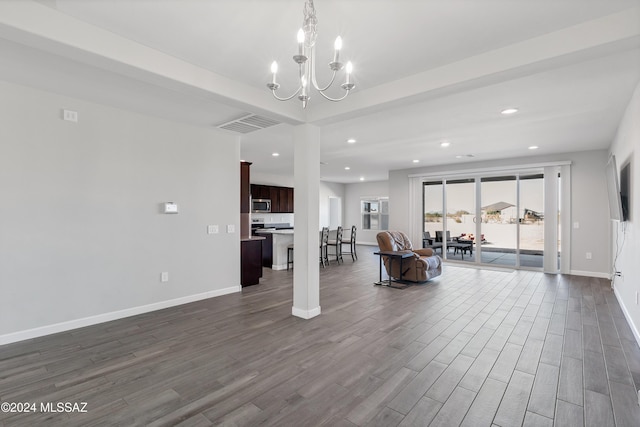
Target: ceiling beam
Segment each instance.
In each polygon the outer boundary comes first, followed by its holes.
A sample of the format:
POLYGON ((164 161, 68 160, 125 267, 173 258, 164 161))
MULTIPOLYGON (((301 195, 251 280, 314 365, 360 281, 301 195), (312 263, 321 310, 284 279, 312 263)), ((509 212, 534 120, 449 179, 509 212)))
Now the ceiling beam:
POLYGON ((326 103, 314 105, 307 115, 308 122, 320 125, 333 123, 377 112, 390 107, 405 105, 513 79, 628 49, 640 47, 640 9, 638 7, 536 37, 517 43, 374 87, 352 93, 350 97, 340 103, 326 103))
POLYGON ((265 115, 283 122, 296 125, 305 122, 305 114, 296 103, 275 103, 269 91, 257 89, 159 51, 82 21, 32 0, 0 2, 0 37, 139 80, 183 93, 209 98, 227 105, 253 113, 265 115))

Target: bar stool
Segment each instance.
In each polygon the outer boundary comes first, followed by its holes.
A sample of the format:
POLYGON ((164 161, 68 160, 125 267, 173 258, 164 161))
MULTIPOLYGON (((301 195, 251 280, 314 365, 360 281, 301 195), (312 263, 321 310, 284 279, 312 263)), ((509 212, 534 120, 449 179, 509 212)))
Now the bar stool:
POLYGON ((289 269, 289 265, 293 266, 293 256, 294 244, 292 243, 287 246, 287 272, 289 269))

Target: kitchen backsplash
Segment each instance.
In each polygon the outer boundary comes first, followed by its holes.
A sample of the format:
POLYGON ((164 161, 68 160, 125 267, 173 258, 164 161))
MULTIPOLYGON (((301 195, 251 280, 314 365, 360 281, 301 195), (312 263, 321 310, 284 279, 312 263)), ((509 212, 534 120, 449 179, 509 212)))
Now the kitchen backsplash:
POLYGON ((254 220, 260 220, 259 222, 263 222, 268 224, 273 223, 289 223, 293 228, 294 224, 294 213, 252 213, 251 216, 252 222, 258 222, 254 220))

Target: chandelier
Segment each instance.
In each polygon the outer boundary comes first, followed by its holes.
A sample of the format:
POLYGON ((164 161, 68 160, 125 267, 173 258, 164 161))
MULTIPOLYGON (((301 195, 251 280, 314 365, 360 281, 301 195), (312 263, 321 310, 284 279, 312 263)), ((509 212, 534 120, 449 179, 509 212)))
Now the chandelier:
POLYGON ((298 53, 292 57, 299 67, 299 88, 289 97, 279 97, 276 92, 280 86, 276 80, 278 65, 275 60, 271 65, 272 81, 267 86, 275 98, 281 101, 287 101, 296 96, 301 102, 304 109, 310 99, 309 90, 309 83, 326 99, 336 102, 343 100, 356 85, 350 81, 353 68, 351 62, 347 62, 346 66, 340 61, 339 55, 342 48, 342 40, 339 35, 336 39, 334 45, 334 54, 333 59, 328 65, 332 73, 331 81, 324 87, 319 86, 316 79, 315 60, 315 44, 317 36, 317 18, 313 0, 306 0, 303 12, 304 16, 303 26, 297 33, 298 53), (333 85, 337 72, 345 68, 346 74, 345 82, 341 86, 345 92, 343 96, 336 98, 330 97, 325 92, 333 85))

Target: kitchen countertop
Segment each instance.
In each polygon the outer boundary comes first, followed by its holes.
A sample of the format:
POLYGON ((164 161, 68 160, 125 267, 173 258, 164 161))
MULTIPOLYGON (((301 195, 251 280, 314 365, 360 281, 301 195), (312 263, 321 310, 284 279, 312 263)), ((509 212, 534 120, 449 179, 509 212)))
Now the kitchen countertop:
POLYGON ((258 229, 254 231, 257 234, 276 234, 289 235, 294 234, 294 230, 292 229, 272 230, 274 229, 258 229))
POLYGON ((241 238, 241 242, 248 241, 260 240, 264 240, 267 238, 260 236, 250 236, 248 237, 243 237, 241 238))

